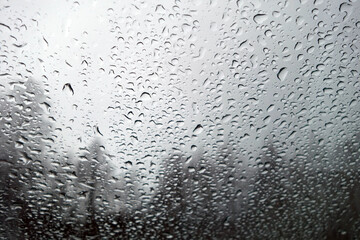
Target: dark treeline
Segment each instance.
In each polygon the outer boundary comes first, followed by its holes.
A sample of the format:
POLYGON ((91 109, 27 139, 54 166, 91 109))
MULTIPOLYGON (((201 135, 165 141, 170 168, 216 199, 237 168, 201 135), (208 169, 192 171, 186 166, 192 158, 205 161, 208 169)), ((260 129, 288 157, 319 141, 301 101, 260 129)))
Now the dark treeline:
POLYGON ((260 155, 256 159, 253 173, 245 172, 242 159, 234 147, 228 145, 219 148, 214 156, 200 154, 190 161, 185 153, 177 152, 162 160, 162 165, 158 186, 149 196, 147 202, 137 207, 126 207, 126 198, 135 192, 137 178, 117 179, 112 174, 112 168, 100 139, 96 138, 83 150, 84 154, 77 159, 70 154, 64 156, 51 147, 57 137, 52 134, 51 119, 46 119, 46 109, 49 105, 40 87, 34 82, 28 81, 10 91, 12 94, 4 96, 1 100, 0 163, 0 238, 5 239, 196 239, 360 239, 360 193, 359 146, 360 134, 355 134, 347 142, 339 143, 331 156, 335 163, 328 163, 328 170, 313 164, 314 161, 322 161, 324 149, 314 144, 309 153, 290 158, 279 152, 272 141, 266 139, 260 155), (124 189, 123 194, 118 194, 117 188, 124 189), (119 204, 125 206, 116 210, 119 204))

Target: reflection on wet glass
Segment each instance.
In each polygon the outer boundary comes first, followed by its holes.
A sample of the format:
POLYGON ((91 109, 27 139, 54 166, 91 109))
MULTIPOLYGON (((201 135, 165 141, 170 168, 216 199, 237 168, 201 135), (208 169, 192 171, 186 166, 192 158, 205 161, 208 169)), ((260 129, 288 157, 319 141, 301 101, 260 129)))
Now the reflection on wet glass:
POLYGON ((58 1, 52 2, 44 1, 5 1, 0 4, 0 164, 0 239, 308 239, 360 239, 360 145, 359 68, 360 3, 356 1, 305 0, 293 1, 249 1, 243 0, 215 1, 58 1))

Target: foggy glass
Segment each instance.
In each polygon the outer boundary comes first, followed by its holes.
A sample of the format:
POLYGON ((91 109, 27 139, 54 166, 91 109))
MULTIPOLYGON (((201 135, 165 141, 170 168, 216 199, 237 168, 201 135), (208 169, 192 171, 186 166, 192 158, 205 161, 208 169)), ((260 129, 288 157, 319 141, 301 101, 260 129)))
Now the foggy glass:
POLYGON ((360 239, 360 32, 360 2, 356 0, 284 0, 276 1, 262 0, 88 1, 2 0, 0 7, 0 239, 360 239))

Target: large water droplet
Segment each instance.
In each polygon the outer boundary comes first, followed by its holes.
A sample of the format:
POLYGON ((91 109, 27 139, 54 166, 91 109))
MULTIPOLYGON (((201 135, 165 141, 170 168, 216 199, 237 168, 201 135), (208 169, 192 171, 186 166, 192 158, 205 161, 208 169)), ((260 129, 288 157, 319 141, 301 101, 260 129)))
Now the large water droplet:
POLYGON ((203 131, 203 126, 200 124, 199 124, 194 128, 193 133, 197 135, 202 133, 203 131))
POLYGON ((280 69, 277 75, 278 79, 281 81, 285 81, 286 77, 288 73, 288 71, 286 67, 284 67, 280 69))
POLYGON ((260 24, 264 23, 268 18, 269 17, 265 14, 258 14, 254 16, 253 19, 255 23, 260 24))

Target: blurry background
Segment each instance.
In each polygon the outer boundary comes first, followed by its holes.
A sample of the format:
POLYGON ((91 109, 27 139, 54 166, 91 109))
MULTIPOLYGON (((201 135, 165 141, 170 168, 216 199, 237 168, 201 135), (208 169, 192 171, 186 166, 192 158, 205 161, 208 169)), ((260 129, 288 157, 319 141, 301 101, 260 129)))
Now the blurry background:
POLYGON ((28 239, 239 239, 360 239, 360 221, 359 68, 360 3, 355 1, 298 0, 294 1, 70 1, 15 1, 0 2, 0 238, 17 240, 21 235, 28 239))

